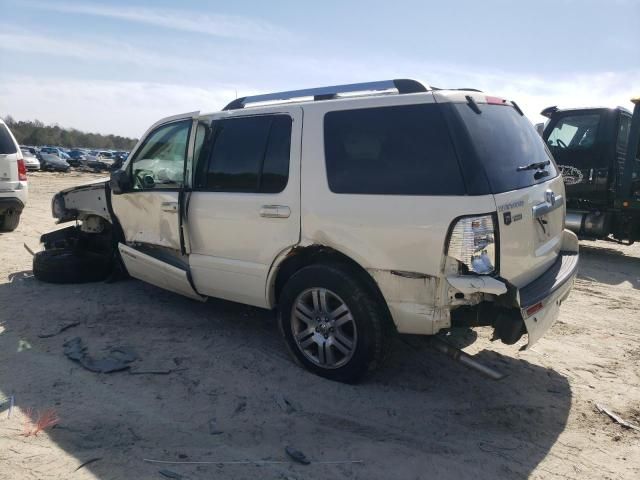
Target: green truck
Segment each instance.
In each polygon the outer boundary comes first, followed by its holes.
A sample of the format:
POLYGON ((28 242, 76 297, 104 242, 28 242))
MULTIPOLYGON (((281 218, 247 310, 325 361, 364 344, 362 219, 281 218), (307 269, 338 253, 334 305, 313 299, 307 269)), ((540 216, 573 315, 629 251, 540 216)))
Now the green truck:
POLYGON ((541 114, 549 119, 544 128, 542 136, 553 155, 563 175, 566 189, 566 227, 576 233, 580 238, 608 240, 629 245, 640 239, 640 96, 631 100, 634 105, 633 113, 623 107, 611 108, 585 108, 559 109, 555 106, 544 109, 541 114))

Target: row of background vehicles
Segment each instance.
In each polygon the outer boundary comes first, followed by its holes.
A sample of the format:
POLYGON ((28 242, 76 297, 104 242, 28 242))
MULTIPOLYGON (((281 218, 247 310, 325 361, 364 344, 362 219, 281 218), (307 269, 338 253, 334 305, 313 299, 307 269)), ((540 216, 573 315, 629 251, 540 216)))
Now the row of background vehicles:
POLYGON ((87 167, 96 170, 114 170, 119 168, 127 157, 128 152, 124 151, 111 151, 93 150, 77 148, 73 149, 64 149, 60 147, 52 146, 47 146, 37 147, 20 145, 27 170, 33 171, 37 170, 60 171, 65 172, 69 171, 71 167, 87 167))

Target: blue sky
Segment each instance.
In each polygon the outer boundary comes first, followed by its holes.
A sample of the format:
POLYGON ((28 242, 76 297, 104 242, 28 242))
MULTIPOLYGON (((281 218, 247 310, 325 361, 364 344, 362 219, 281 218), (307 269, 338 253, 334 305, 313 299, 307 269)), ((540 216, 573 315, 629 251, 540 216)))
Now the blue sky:
POLYGON ((90 131, 137 136, 160 117, 188 111, 216 111, 237 95, 388 78, 417 78, 438 87, 473 87, 518 101, 529 118, 540 121, 539 112, 544 106, 619 105, 630 107, 629 98, 640 93, 640 0, 430 1, 268 1, 88 1, 0 0, 0 117, 9 114, 18 119, 35 119, 90 131))

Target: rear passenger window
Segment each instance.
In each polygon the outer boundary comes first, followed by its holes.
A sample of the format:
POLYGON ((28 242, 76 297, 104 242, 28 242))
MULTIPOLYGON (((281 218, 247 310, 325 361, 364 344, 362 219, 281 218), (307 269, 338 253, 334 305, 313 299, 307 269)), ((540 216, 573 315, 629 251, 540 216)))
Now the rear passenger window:
POLYGON ((197 176, 196 183, 197 187, 213 191, 267 193, 277 193, 283 191, 287 184, 289 169, 291 129, 291 118, 286 115, 271 115, 220 120, 214 122, 212 138, 213 143, 208 159, 201 159, 206 165, 201 164, 197 176))
POLYGON ((325 115, 324 124, 326 166, 330 191, 335 193, 352 194, 422 195, 460 195, 466 193, 456 156, 443 119, 437 105, 433 104, 417 105, 386 107, 330 112, 325 115))
POLYGON ((0 154, 13 154, 17 152, 17 148, 9 132, 9 131, 5 125, 0 124, 0 154))

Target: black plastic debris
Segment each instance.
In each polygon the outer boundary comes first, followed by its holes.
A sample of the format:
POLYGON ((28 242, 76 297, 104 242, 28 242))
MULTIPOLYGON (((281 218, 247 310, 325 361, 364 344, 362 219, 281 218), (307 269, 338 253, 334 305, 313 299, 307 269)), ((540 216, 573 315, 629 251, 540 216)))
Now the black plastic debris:
POLYGON ((176 480, 180 480, 184 478, 184 476, 170 470, 162 469, 164 470, 159 470, 158 473, 159 473, 166 478, 168 478, 176 480))
POLYGON ((300 451, 293 448, 293 447, 288 446, 284 449, 289 457, 296 462, 305 465, 309 465, 311 461, 307 458, 305 454, 300 451))
POLYGON ((117 347, 111 348, 107 357, 100 359, 95 359, 88 354, 87 349, 80 337, 76 337, 64 343, 64 354, 70 359, 79 363, 83 368, 96 373, 110 373, 124 370, 130 368, 129 364, 138 358, 134 350, 128 347, 117 347))

